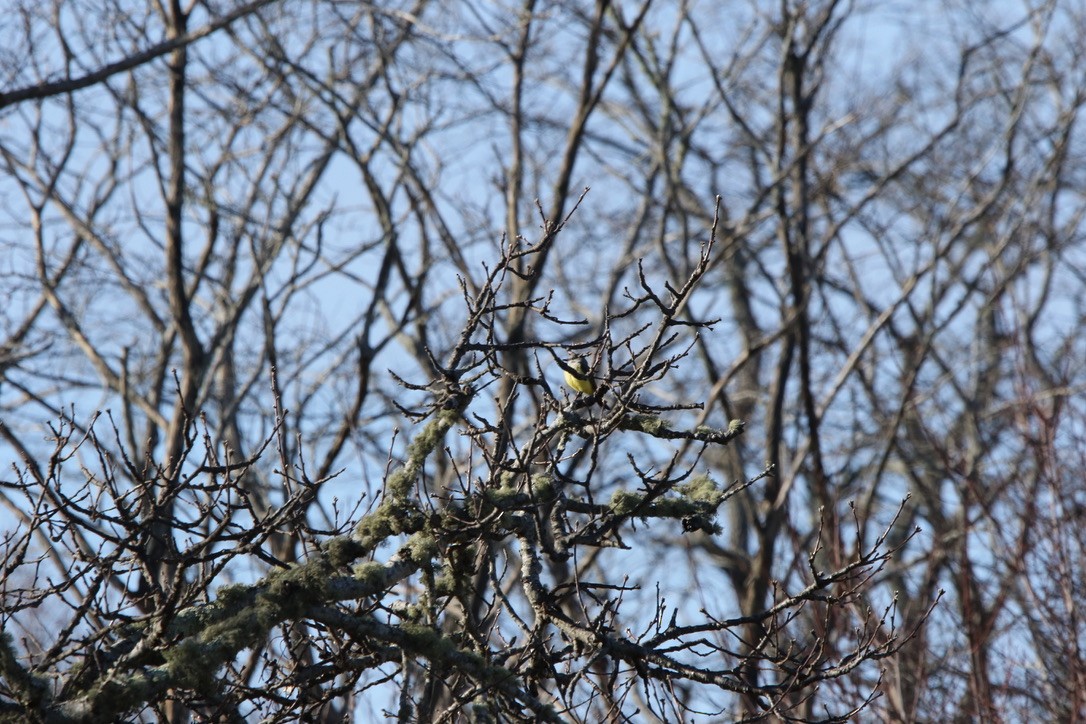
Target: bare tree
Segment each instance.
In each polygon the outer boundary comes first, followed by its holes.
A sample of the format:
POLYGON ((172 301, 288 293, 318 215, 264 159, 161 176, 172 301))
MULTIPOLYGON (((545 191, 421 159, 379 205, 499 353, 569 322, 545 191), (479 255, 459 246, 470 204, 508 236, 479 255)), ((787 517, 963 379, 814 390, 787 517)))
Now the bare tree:
POLYGON ((395 718, 404 721, 609 720, 888 720, 1072 720, 1086 716, 1079 608, 1082 587, 1083 251, 1081 141, 1083 6, 1078 0, 930 5, 922 12, 867 2, 510 4, 266 2, 134 4, 116 0, 93 15, 74 5, 15 4, 0 32, 0 146, 4 303, 0 311, 0 433, 11 468, 6 476, 0 707, 13 720, 395 718), (577 355, 589 364, 595 392, 577 394, 560 383, 577 355))

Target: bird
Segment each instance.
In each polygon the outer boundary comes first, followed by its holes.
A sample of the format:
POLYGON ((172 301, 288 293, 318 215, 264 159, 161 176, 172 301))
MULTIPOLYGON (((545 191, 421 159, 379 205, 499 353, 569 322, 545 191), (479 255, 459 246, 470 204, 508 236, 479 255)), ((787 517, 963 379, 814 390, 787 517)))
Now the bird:
POLYGON ((584 356, 571 357, 567 362, 567 369, 564 369, 564 378, 567 385, 574 390, 582 394, 591 395, 596 392, 596 385, 590 373, 588 362, 584 356))

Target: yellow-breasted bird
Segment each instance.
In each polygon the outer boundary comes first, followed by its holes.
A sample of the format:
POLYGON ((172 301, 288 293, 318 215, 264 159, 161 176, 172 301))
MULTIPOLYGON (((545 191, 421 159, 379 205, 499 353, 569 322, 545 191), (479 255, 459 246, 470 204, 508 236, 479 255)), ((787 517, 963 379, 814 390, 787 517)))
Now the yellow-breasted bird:
POLYGON ((568 359, 567 365, 570 369, 564 370, 564 378, 567 385, 574 390, 585 395, 591 395, 595 393, 596 389, 596 385, 591 376, 587 360, 583 355, 568 359))

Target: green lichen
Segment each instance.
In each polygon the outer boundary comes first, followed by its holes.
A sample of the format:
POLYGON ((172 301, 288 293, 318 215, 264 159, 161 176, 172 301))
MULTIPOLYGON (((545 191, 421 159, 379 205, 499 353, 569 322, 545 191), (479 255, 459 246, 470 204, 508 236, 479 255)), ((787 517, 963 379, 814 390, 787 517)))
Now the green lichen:
POLYGON ((630 415, 623 419, 623 427, 642 431, 650 435, 654 435, 664 431, 668 430, 667 423, 660 418, 648 415, 630 415))
POLYGON ((630 515, 643 501, 643 496, 620 489, 615 491, 610 500, 609 506, 614 514, 619 515, 630 515))
POLYGON ((330 565, 337 569, 347 565, 354 560, 365 555, 365 549, 356 541, 347 536, 337 536, 326 541, 321 545, 322 549, 328 557, 330 565))
POLYGON ((489 489, 485 490, 484 495, 487 501, 499 508, 508 508, 516 504, 524 495, 514 487, 502 487, 495 489, 489 489))
POLYGON ((408 445, 406 459, 403 465, 389 475, 385 482, 383 502, 377 509, 359 521, 353 533, 355 540, 370 551, 389 537, 400 533, 417 531, 422 526, 418 507, 410 498, 427 458, 443 441, 447 432, 461 416, 460 406, 455 405, 442 410, 408 445))
POLYGON ((222 664, 208 647, 193 639, 187 639, 179 642, 164 652, 169 679, 180 687, 198 691, 208 691, 212 690, 218 678, 218 671, 222 664))
POLYGON ((352 567, 352 575, 355 580, 369 587, 376 589, 382 587, 384 583, 387 571, 384 565, 377 562, 369 561, 360 563, 352 567))
POLYGON ((437 576, 433 579, 433 591, 435 596, 450 596, 456 594, 459 589, 459 581, 453 570, 446 565, 437 576))
POLYGON ((723 492, 710 476, 706 475, 700 475, 675 488, 684 496, 694 501, 704 502, 714 506, 718 504, 723 496, 723 492))
POLYGON ((405 545, 406 550, 410 553, 411 560, 418 564, 425 564, 437 557, 439 552, 436 542, 432 535, 424 533, 417 533, 409 539, 405 545))
POLYGON ((17 698, 22 705, 31 708, 36 707, 38 703, 46 694, 49 688, 46 680, 32 674, 19 664, 14 644, 14 638, 6 631, 0 631, 0 678, 9 684, 9 693, 13 687, 17 698))
POLYGON ((536 474, 531 476, 531 491, 534 496, 539 497, 548 497, 553 493, 554 487, 554 481, 552 476, 545 474, 536 474))

